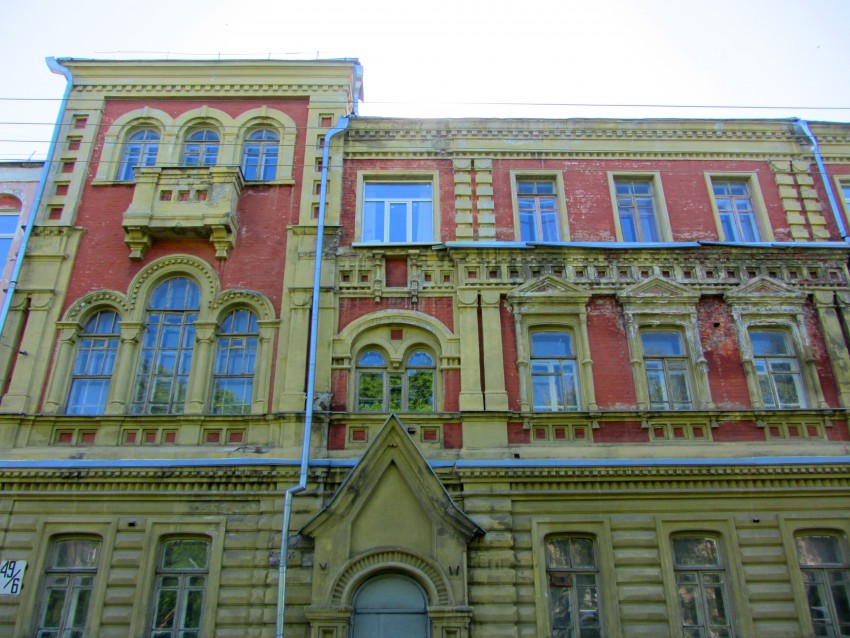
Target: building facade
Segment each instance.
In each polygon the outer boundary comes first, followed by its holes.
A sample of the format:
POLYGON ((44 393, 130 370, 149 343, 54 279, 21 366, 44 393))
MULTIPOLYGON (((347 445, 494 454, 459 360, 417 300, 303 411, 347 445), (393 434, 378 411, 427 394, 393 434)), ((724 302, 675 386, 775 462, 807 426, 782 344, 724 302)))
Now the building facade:
POLYGON ((0 536, 0 627, 11 637, 140 636, 155 638, 431 636, 437 638, 752 637, 850 636, 850 390, 848 236, 850 188, 850 125, 779 120, 420 120, 358 117, 361 71, 356 61, 130 62, 62 60, 72 84, 0 349, 3 506, 0 536))

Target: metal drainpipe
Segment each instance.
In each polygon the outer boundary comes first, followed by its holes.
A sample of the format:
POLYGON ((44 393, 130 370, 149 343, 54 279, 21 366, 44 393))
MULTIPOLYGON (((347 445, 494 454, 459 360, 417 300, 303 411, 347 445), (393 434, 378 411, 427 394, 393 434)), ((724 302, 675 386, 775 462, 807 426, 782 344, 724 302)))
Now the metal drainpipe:
POLYGON ((15 262, 0 314, 0 334, 2 334, 12 301, 26 250, 35 222, 37 213, 49 173, 58 139, 62 121, 73 84, 73 78, 70 70, 60 65, 54 57, 46 57, 45 61, 51 72, 62 75, 66 78, 67 82, 64 94, 60 104, 55 126, 37 188, 25 229, 15 262))
POLYGON ((293 495, 304 490, 307 483, 309 464, 310 442, 314 408, 315 376, 318 334, 320 285, 323 260, 323 245, 330 143, 333 137, 347 128, 349 121, 349 117, 345 116, 340 118, 336 125, 325 135, 323 147, 319 210, 317 223, 316 252, 311 307, 311 316, 305 413, 299 481, 297 485, 287 490, 285 496, 281 528, 280 555, 278 574, 277 617, 275 638, 283 638, 284 634, 288 543, 293 495))
POLYGON ((837 202, 821 155, 819 149, 818 141, 811 131, 807 121, 797 118, 793 118, 792 121, 797 132, 807 137, 812 145, 812 151, 822 179, 826 189, 831 208, 841 236, 846 241, 850 241, 843 221, 841 212, 837 202))

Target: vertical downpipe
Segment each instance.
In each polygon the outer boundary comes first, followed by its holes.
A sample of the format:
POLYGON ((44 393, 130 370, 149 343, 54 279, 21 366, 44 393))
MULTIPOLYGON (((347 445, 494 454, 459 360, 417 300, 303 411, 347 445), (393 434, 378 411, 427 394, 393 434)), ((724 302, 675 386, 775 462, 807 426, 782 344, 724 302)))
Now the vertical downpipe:
MULTIPOLYGON (((51 72, 65 76, 67 83, 59 108, 53 133, 32 204, 22 240, 20 244, 0 314, 0 336, 2 334, 16 288, 26 249, 35 223, 36 217, 53 161, 53 157, 58 140, 62 123, 73 84, 73 77, 71 71, 62 65, 53 57, 46 57, 46 63, 51 72)), ((12 374, 10 368, 7 374, 12 374)))
POLYGON ((277 607, 276 638, 283 638, 285 621, 286 581, 288 562, 288 544, 293 495, 306 489, 309 465, 310 443, 314 408, 315 376, 318 334, 320 285, 323 261, 323 246, 330 145, 333 137, 346 129, 349 123, 349 118, 345 116, 340 118, 336 125, 325 135, 323 147, 319 210, 317 223, 316 250, 311 308, 307 383, 305 412, 299 481, 297 485, 287 490, 285 494, 281 531, 277 607))
POLYGON ((830 202, 831 209, 841 236, 844 241, 850 241, 845 226, 842 215, 833 191, 819 148, 818 141, 811 131, 807 121, 795 118, 792 121, 797 132, 807 137, 811 144, 813 154, 830 202))

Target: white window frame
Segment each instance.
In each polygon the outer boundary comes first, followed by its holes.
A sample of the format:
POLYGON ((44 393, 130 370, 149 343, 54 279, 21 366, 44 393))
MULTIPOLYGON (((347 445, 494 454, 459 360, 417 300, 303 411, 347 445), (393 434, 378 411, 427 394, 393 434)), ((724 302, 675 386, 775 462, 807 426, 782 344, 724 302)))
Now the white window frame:
POLYGON ((768 217, 765 203, 759 185, 757 174, 749 172, 725 172, 709 171, 704 174, 707 189, 717 230, 719 241, 726 242, 738 242, 743 240, 726 237, 722 222, 721 214, 718 208, 714 191, 714 181, 729 182, 744 182, 748 189, 758 231, 760 236, 758 242, 764 243, 774 241, 774 234, 768 217))
POLYGON ((552 243, 554 240, 528 239, 522 237, 519 209, 519 200, 521 196, 518 191, 518 183, 524 181, 545 181, 554 183, 555 192, 552 196, 556 199, 557 211, 557 239, 553 242, 565 242, 570 240, 563 174, 558 171, 536 170, 511 170, 511 190, 513 218, 516 240, 532 243, 552 243))
MULTIPOLYGON (((610 194, 617 241, 623 243, 662 243, 672 241, 672 231, 670 226, 669 217, 662 185, 661 174, 656 171, 608 171, 608 177, 610 194), (625 240, 622 228, 617 192, 617 183, 622 181, 641 181, 651 183, 655 222, 658 234, 658 239, 654 241, 649 241, 637 238, 634 242, 625 240)), ((639 227, 639 223, 635 226, 639 227)))
POLYGON ((771 409, 805 409, 808 405, 808 399, 803 369, 791 332, 786 329, 758 325, 749 327, 748 336, 753 355, 753 361, 758 379, 762 404, 771 409), (774 333, 782 336, 789 350, 789 354, 762 354, 756 353, 753 343, 753 333, 774 333), (798 405, 783 405, 775 379, 778 374, 794 375, 794 383, 799 399, 798 405), (792 363, 792 369, 777 374, 772 371, 773 365, 777 362, 787 362, 792 363), (765 396, 763 380, 767 383, 774 405, 768 407, 765 396), (760 366, 764 368, 764 372, 759 371, 760 366))
MULTIPOLYGON (((419 244, 433 245, 441 242, 440 225, 440 219, 439 180, 437 171, 422 171, 400 172, 385 171, 375 172, 358 172, 355 234, 356 242, 366 246, 373 246, 419 244), (405 183, 405 182, 422 184, 427 183, 431 186, 432 219, 431 234, 431 240, 421 241, 389 242, 385 240, 366 240, 364 236, 365 190, 366 184, 379 183, 405 183)), ((410 235, 411 228, 408 224, 408 238, 410 235)))

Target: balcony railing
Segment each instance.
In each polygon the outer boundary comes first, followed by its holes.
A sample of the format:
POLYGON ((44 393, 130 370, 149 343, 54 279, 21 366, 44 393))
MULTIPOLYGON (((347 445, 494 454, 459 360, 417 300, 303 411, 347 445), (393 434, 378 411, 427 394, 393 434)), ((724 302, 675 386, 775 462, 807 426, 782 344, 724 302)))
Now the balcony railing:
POLYGON ((135 190, 130 207, 123 215, 122 225, 125 231, 125 243, 129 246, 131 259, 141 259, 154 239, 177 238, 208 238, 215 248, 217 258, 226 259, 230 250, 235 244, 238 229, 237 204, 244 185, 241 169, 235 166, 180 167, 138 167, 135 172, 135 190))

